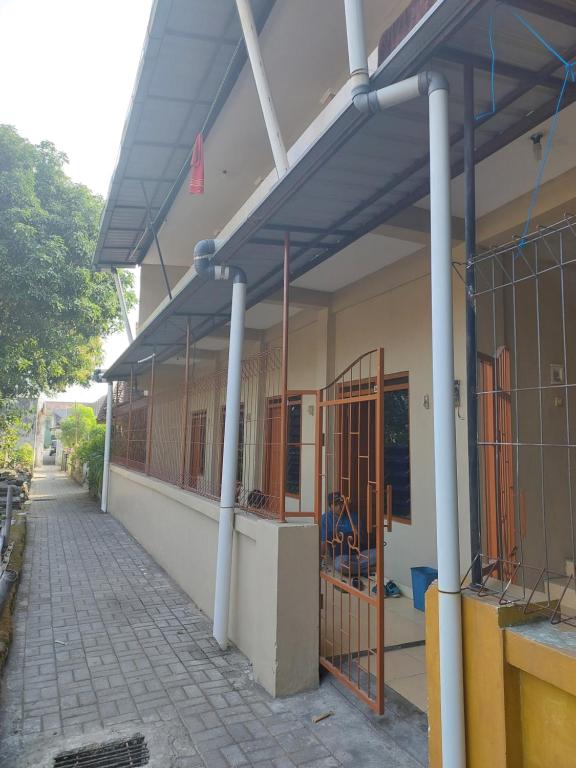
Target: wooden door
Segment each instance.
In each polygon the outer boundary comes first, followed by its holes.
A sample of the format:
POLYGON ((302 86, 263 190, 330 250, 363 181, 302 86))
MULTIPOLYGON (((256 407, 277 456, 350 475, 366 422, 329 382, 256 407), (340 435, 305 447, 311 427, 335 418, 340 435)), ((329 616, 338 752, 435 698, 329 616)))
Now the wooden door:
POLYGON ((505 560, 502 577, 507 577, 512 571, 511 563, 516 555, 516 538, 514 507, 514 491, 511 392, 510 353, 504 346, 498 350, 496 358, 480 355, 478 361, 478 405, 479 461, 481 488, 481 508, 484 525, 484 535, 483 550, 490 560, 505 560))

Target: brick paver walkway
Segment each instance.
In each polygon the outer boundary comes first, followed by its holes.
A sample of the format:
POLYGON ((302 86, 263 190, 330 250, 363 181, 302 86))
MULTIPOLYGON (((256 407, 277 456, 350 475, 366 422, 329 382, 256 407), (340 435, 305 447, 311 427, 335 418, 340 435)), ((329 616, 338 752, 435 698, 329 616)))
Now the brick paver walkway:
POLYGON ((425 763, 426 718, 398 697, 392 699, 384 719, 367 714, 355 699, 326 678, 318 691, 275 701, 251 680, 248 660, 235 649, 222 653, 211 636, 211 622, 112 516, 104 515, 73 482, 47 465, 33 486, 34 499, 28 517, 28 537, 25 564, 16 607, 14 639, 2 685, 0 716, 0 767, 7 768, 49 767, 59 751, 141 732, 150 746, 150 766, 169 768, 229 768, 236 766, 331 768, 338 765, 389 768, 417 768, 425 763), (332 710, 332 717, 314 725, 312 716, 332 710))

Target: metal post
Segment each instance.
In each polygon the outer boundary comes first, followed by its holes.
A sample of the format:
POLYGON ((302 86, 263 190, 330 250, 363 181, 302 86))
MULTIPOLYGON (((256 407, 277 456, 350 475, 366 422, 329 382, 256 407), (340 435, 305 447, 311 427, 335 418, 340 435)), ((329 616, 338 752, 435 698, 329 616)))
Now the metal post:
POLYGON ((151 213, 150 202, 144 182, 141 180, 141 187, 146 205, 148 226, 152 232, 157 251, 168 296, 171 301, 172 297, 171 289, 158 237, 155 224, 152 219, 151 213))
POLYGON ((219 520, 214 612, 213 635, 221 648, 225 649, 228 644, 228 628, 235 503, 239 429, 241 405, 241 384, 246 295, 246 279, 243 273, 233 283, 231 315, 226 403, 221 493, 219 520))
POLYGON ((481 550, 481 526, 479 506, 477 423, 477 402, 476 397, 477 377, 476 323, 474 258, 476 251, 476 196, 475 173, 475 125, 474 102, 474 67, 468 64, 464 68, 464 143, 465 208, 466 292, 466 346, 468 434, 469 499, 470 511, 470 531, 472 570, 471 574, 473 583, 482 583, 482 565, 478 557, 481 550))
POLYGON ((155 374, 155 352, 152 356, 152 360, 150 380, 150 385, 148 405, 147 434, 146 457, 145 471, 148 476, 150 471, 152 444, 153 421, 154 409, 154 396, 155 374))
POLYGON ((128 314, 124 293, 119 273, 117 269, 113 266, 112 271, 114 280, 122 317, 124 324, 127 337, 129 344, 132 344, 133 340, 133 336, 128 314))
POLYGON ((4 552, 8 546, 9 542, 12 518, 14 485, 8 485, 6 495, 6 508, 4 524, 2 530, 2 535, 0 539, 1 543, 1 551, 4 552))
POLYGON ((134 371, 133 366, 131 366, 130 375, 130 383, 129 404, 128 425, 126 445, 126 452, 125 463, 127 467, 130 459, 130 446, 131 434, 132 412, 132 407, 134 384, 134 371))
POLYGON ((189 410, 188 403, 189 399, 190 373, 190 347, 191 325, 190 318, 187 318, 186 345, 183 407, 183 425, 181 451, 181 459, 180 486, 184 488, 186 476, 187 451, 188 439, 188 416, 189 410))
POLYGON ((247 51, 253 73, 266 128, 279 178, 283 176, 289 168, 288 158, 281 134, 275 108, 260 49, 259 41, 251 6, 250 0, 236 0, 237 7, 247 51))
POLYGON ((101 504, 101 511, 105 513, 108 509, 109 470, 110 461, 112 426, 113 396, 113 381, 108 382, 106 409, 106 415, 105 438, 104 449, 103 472, 101 504))
POLYGON ((451 226, 451 181, 448 89, 437 85, 429 88, 430 166, 431 276, 435 485, 438 568, 440 682, 442 757, 444 768, 464 768, 466 764, 462 650, 461 603, 455 418, 454 407, 454 359, 451 226))
POLYGON ((285 506, 287 463, 288 415, 288 348, 289 314, 290 250, 290 233, 285 233, 284 241, 283 298, 282 358, 281 367, 281 431, 280 438, 281 444, 280 448, 279 511, 279 518, 281 522, 285 522, 285 506))

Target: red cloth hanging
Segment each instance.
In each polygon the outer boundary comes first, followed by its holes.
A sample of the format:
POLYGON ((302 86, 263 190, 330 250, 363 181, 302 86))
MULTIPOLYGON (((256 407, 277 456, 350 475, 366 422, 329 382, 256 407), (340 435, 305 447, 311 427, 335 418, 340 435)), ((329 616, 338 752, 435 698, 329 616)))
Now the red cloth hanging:
POLYGON ((192 152, 191 163, 191 170, 189 186, 189 192, 192 194, 204 194, 204 160, 203 137, 200 132, 196 138, 192 152))

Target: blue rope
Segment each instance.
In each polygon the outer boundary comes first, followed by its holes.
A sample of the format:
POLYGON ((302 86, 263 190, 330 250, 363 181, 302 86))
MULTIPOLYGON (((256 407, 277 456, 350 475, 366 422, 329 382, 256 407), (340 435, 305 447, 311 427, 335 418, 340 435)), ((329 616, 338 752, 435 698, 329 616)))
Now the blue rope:
POLYGON ((570 63, 564 59, 552 45, 548 43, 542 35, 535 30, 521 15, 516 12, 512 13, 519 22, 554 56, 566 67, 570 67, 570 63))
MULTIPOLYGON (((559 115, 564 97, 569 81, 576 83, 576 61, 569 62, 531 25, 518 12, 510 11, 513 16, 565 67, 565 75, 557 101, 543 155, 540 162, 535 185, 531 198, 526 222, 518 246, 520 250, 524 247, 533 217, 535 208, 542 184, 545 171, 550 155, 559 120, 559 115)), ((483 121, 496 113, 497 107, 495 85, 496 52, 494 30, 494 23, 495 15, 500 6, 499 4, 490 17, 488 35, 491 54, 490 79, 491 83, 491 109, 475 116, 476 121, 483 121)))
POLYGON ((495 69, 496 55, 494 39, 494 14, 491 14, 489 24, 489 42, 491 53, 491 67, 490 71, 491 91, 491 110, 479 114, 475 116, 476 121, 483 119, 495 114, 497 108, 495 90, 495 69))
POLYGON ((567 66, 565 76, 557 102, 555 111, 546 143, 544 151, 539 167, 535 186, 531 198, 527 218, 521 238, 518 244, 519 249, 524 248, 526 237, 529 232, 536 204, 542 184, 544 172, 551 152, 553 142, 558 126, 560 109, 569 80, 571 68, 567 66))

